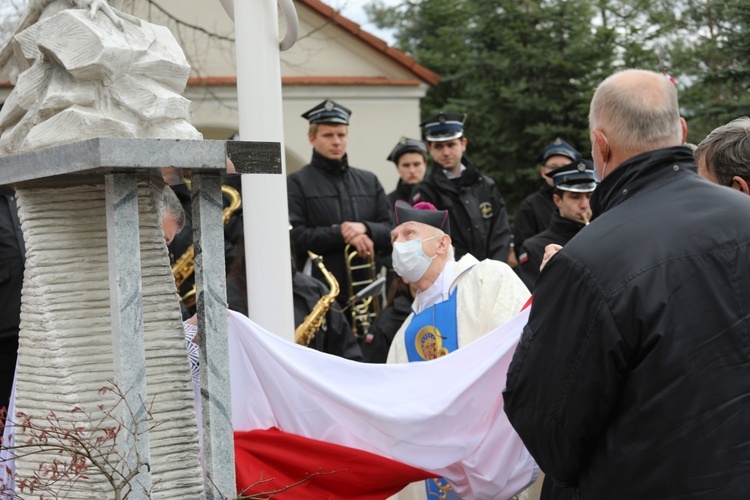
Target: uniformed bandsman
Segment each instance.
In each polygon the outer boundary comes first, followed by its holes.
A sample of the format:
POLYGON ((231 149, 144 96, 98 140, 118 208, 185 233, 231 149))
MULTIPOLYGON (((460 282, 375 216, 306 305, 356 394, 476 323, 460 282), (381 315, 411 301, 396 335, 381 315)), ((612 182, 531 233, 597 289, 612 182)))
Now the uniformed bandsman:
POLYGON ((534 283, 539 274, 539 269, 544 255, 545 247, 550 244, 555 244, 563 246, 579 232, 590 221, 592 214, 589 201, 596 186, 595 175, 593 168, 587 165, 582 159, 551 171, 547 174, 552 180, 554 184, 553 201, 556 207, 553 213, 550 225, 547 229, 525 241, 520 248, 519 255, 520 275, 529 289, 533 290, 534 283))
POLYGON ((427 148, 424 142, 406 137, 402 137, 394 147, 387 159, 395 164, 400 178, 395 190, 388 194, 389 201, 389 205, 392 210, 397 200, 402 200, 410 202, 413 190, 416 185, 424 179, 427 168, 427 148))
MULTIPOLYGON (((349 166, 347 152, 348 126, 352 112, 344 106, 328 98, 302 115, 309 123, 308 139, 313 149, 311 162, 299 170, 289 175, 287 181, 289 216, 292 227, 291 234, 294 242, 298 269, 303 269, 309 250, 321 256, 327 269, 336 277, 342 290, 337 299, 342 308, 346 303, 349 279, 346 271, 344 255, 345 245, 350 244, 363 258, 385 256, 390 253, 391 212, 384 190, 374 173, 349 166)), ((325 284, 325 278, 314 265, 311 274, 325 284)))
POLYGON ((542 186, 535 192, 524 199, 519 206, 515 219, 513 232, 515 245, 517 250, 521 248, 525 240, 549 228, 556 206, 553 200, 554 188, 553 182, 549 174, 553 170, 581 160, 581 154, 567 142, 558 136, 554 141, 547 146, 539 157, 540 163, 540 176, 543 181, 542 186))
POLYGON ((422 123, 429 152, 432 158, 432 166, 428 175, 415 189, 411 203, 428 202, 450 213, 453 240, 457 259, 468 253, 480 260, 491 259, 506 262, 509 255, 511 236, 504 200, 493 180, 480 174, 465 155, 468 140, 464 135, 465 113, 441 112, 422 123))

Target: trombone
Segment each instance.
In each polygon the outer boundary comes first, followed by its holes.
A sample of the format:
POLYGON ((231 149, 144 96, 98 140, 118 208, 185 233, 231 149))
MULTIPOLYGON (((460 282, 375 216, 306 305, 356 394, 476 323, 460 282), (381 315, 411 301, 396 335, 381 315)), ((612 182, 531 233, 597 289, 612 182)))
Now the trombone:
POLYGON ((385 280, 378 280, 374 255, 363 258, 359 257, 356 250, 350 245, 346 245, 344 253, 348 282, 348 292, 352 331, 356 339, 366 339, 374 320, 381 310, 381 301, 378 293, 371 293, 372 289, 377 288, 376 281, 381 283, 385 280))

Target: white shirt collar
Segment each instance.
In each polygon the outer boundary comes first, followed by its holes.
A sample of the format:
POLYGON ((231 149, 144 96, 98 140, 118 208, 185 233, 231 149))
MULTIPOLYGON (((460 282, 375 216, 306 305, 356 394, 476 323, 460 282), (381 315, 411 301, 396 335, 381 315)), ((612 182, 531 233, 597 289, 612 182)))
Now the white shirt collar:
POLYGON ((456 262, 455 260, 448 260, 445 264, 441 273, 432 285, 428 289, 417 293, 417 300, 414 301, 417 307, 415 311, 417 314, 429 307, 448 299, 450 292, 450 288, 452 284, 456 262))
POLYGON ((467 168, 463 163, 460 165, 460 169, 458 175, 454 175, 449 169, 443 168, 444 173, 448 179, 452 179, 459 178, 467 168))

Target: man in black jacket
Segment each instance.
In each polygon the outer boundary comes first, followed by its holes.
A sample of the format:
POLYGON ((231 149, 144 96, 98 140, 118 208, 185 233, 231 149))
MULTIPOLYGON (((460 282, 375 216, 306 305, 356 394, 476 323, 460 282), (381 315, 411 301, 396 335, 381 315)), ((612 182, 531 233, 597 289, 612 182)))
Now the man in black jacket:
POLYGON ((572 163, 577 163, 581 161, 581 154, 564 140, 558 137, 545 149, 540 157, 541 161, 540 174, 543 184, 536 192, 526 197, 520 204, 515 220, 513 235, 516 252, 520 257, 520 250, 524 242, 529 238, 547 229, 550 225, 556 205, 553 200, 554 188, 553 181, 548 174, 554 170, 572 163))
POLYGON ((591 220, 590 197, 596 186, 593 167, 589 168, 583 161, 577 161, 553 170, 546 174, 554 181, 553 202, 556 207, 552 215, 549 227, 545 230, 527 239, 520 248, 518 260, 520 271, 519 275, 529 289, 533 291, 534 284, 539 272, 546 246, 552 244, 563 246, 579 232, 591 220))
MULTIPOLYGON (((287 181, 289 216, 292 227, 291 236, 295 243, 296 263, 298 269, 304 269, 309 250, 322 257, 327 268, 338 281, 342 291, 336 299, 342 308, 349 298, 347 291, 349 283, 345 264, 344 249, 348 243, 363 259, 386 257, 391 251, 390 240, 391 217, 385 193, 378 179, 373 173, 349 166, 346 151, 350 110, 331 100, 326 100, 302 115, 310 122, 308 138, 313 148, 312 162, 301 169, 289 175, 287 181)), ((325 284, 325 278, 317 268, 312 268, 312 275, 325 284)))
POLYGON ((399 200, 410 202, 413 189, 420 182, 424 179, 427 167, 427 149, 425 144, 421 141, 404 137, 402 137, 393 149, 387 158, 388 161, 392 161, 396 166, 400 178, 395 190, 388 194, 389 206, 391 210, 394 210, 395 203, 399 200))
POLYGON ((507 262, 510 249, 511 232, 505 208, 505 202, 493 180, 480 174, 465 155, 467 140, 462 133, 466 114, 443 112, 423 122, 428 149, 433 159, 430 172, 423 182, 416 186, 411 203, 429 202, 439 209, 449 211, 456 260, 468 253, 480 260, 489 259, 507 262))
POLYGON ((611 76, 598 87, 591 104, 590 125, 594 164, 601 181, 591 200, 594 221, 557 253, 547 251, 547 263, 537 281, 531 315, 509 369, 505 394, 505 413, 544 472, 562 487, 577 487, 580 499, 745 498, 750 488, 750 376, 750 331, 750 253, 749 196, 708 183, 696 174, 691 148, 683 145, 688 127, 680 116, 675 86, 661 74, 629 69, 611 76))
POLYGON ((0 186, 0 408, 7 408, 13 383, 18 349, 21 301, 25 258, 25 245, 18 216, 15 193, 12 189, 6 186, 0 186))

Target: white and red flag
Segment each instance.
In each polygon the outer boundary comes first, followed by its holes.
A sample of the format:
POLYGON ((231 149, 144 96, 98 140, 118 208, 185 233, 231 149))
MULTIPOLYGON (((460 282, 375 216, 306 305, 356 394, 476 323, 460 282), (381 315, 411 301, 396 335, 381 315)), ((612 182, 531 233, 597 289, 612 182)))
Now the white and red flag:
POLYGON ((414 481, 439 476, 447 479, 462 499, 499 499, 511 497, 535 480, 538 468, 505 416, 502 396, 507 370, 528 314, 529 307, 511 321, 463 348, 430 362, 395 365, 357 363, 293 344, 262 329, 242 315, 231 313, 229 320, 229 342, 238 490, 248 493, 278 490, 301 483, 273 498, 316 499, 383 499, 414 481))

